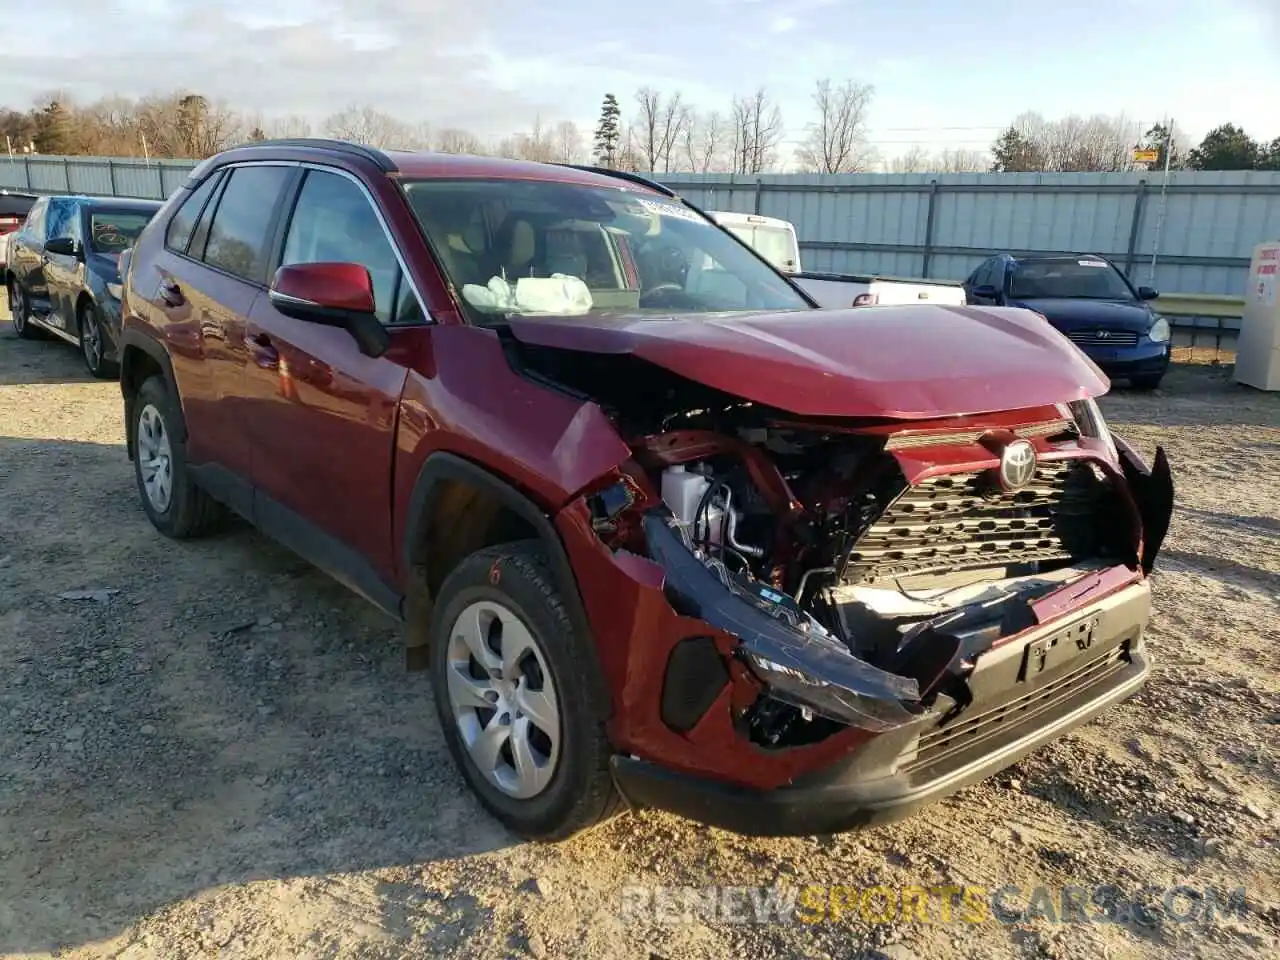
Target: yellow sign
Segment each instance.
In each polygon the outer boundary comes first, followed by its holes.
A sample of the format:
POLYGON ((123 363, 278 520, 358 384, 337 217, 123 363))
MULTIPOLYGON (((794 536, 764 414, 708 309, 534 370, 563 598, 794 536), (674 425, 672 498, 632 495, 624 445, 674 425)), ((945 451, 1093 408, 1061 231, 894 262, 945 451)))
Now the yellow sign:
POLYGON ((1154 149, 1149 150, 1139 149, 1135 149, 1133 155, 1133 162, 1150 164, 1157 163, 1159 159, 1159 151, 1154 149))

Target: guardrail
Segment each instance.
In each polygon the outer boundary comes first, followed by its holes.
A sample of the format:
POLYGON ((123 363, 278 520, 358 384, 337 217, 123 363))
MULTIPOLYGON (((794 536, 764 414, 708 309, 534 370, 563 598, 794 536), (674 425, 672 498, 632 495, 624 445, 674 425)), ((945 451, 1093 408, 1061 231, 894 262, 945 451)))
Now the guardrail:
POLYGON ((1224 319, 1239 319, 1243 316, 1244 298, 1220 295, 1171 293, 1161 295, 1154 303, 1157 310, 1163 314, 1176 317, 1202 317, 1224 319))
POLYGON ((1155 308, 1169 318, 1174 337, 1174 355, 1177 360, 1180 352, 1190 361, 1207 359, 1216 364, 1224 361, 1226 352, 1233 360, 1235 343, 1239 333, 1245 298, 1220 295, 1171 293, 1163 295, 1154 301, 1155 308), (1210 341, 1212 345, 1212 354, 1206 358, 1210 341), (1225 341, 1230 341, 1228 350, 1224 350, 1225 341))

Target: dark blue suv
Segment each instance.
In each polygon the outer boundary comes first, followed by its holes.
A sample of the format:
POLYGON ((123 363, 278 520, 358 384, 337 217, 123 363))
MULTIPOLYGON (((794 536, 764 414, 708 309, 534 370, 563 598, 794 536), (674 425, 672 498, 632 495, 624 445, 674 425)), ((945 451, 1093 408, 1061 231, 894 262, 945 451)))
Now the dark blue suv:
POLYGON ((1155 389, 1163 377, 1170 363, 1171 333, 1168 321, 1153 310, 1149 302, 1157 298, 1159 292, 1149 286, 1134 287, 1122 271, 1104 257, 1088 254, 1016 256, 1002 253, 985 261, 963 283, 969 303, 1021 307, 1036 311, 1086 353, 1112 379, 1127 380, 1135 389, 1155 389))

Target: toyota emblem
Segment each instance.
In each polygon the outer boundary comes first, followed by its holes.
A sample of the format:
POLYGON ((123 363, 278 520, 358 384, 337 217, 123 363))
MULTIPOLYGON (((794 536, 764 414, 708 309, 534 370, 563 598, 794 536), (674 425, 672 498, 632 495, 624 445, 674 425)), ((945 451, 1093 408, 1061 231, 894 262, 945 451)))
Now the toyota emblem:
POLYGON ((1000 485, 1006 491, 1013 491, 1023 488, 1033 480, 1037 465, 1037 457, 1033 445, 1028 441, 1019 439, 1008 444, 1001 453, 999 472, 1000 485))

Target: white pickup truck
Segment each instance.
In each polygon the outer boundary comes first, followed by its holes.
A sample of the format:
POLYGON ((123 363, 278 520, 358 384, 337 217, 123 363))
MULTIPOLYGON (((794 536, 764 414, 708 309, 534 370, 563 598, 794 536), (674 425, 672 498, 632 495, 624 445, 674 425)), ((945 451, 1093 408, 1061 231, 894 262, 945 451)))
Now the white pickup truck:
POLYGON ((734 212, 708 211, 710 217, 750 246, 782 272, 787 274, 822 307, 831 308, 895 304, 926 303, 965 305, 965 293, 959 281, 916 280, 870 275, 812 273, 802 271, 798 243, 794 225, 783 219, 734 212))

